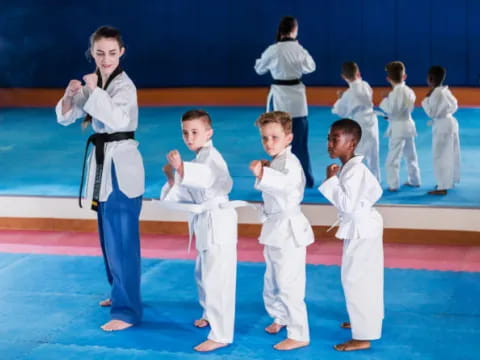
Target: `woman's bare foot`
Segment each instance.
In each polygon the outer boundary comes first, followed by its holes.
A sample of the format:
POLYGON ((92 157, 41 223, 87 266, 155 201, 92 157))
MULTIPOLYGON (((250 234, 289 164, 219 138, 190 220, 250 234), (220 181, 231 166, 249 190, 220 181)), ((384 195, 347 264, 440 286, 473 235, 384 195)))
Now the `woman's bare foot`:
POLYGON ((209 326, 209 322, 205 319, 202 318, 202 319, 195 320, 194 322, 194 326, 199 328, 203 328, 209 326))
POLYGON ((351 329, 351 325, 350 322, 342 322, 340 325, 341 328, 346 329, 351 329))
POLYGON ((284 326, 286 325, 281 325, 277 323, 274 322, 265 328, 265 331, 270 334, 276 334, 280 332, 282 328, 286 327, 284 326))
POLYGON ((229 344, 217 342, 209 339, 205 341, 194 347, 194 351, 195 350, 199 352, 209 352, 224 347, 225 347, 229 344))
POLYGON ((371 345, 370 341, 364 340, 355 340, 353 339, 341 344, 334 345, 334 349, 338 351, 352 351, 369 349, 371 345))
POLYGON ((101 329, 105 331, 119 331, 124 330, 132 326, 133 326, 133 324, 125 322, 125 321, 113 319, 101 326, 101 329))
POLYGON ((285 351, 297 349, 303 347, 309 346, 309 342, 304 342, 291 339, 288 338, 272 346, 277 350, 285 351))
POLYGON ((99 305, 102 307, 109 307, 113 304, 112 303, 110 298, 106 298, 108 299, 105 299, 99 302, 99 305))

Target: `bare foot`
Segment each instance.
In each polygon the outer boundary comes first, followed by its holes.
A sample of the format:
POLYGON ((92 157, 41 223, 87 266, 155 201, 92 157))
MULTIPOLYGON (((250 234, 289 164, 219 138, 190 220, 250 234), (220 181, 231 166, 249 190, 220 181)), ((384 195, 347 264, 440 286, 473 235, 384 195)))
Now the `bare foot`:
POLYGON ((101 307, 110 307, 112 304, 111 299, 107 298, 107 299, 100 301, 99 304, 101 307))
POLYGON ((431 195, 447 195, 447 191, 446 189, 442 190, 440 190, 436 189, 436 190, 429 191, 428 194, 431 195))
POLYGON ((125 321, 113 319, 101 326, 101 329, 105 331, 119 331, 124 330, 132 326, 133 326, 133 324, 125 322, 125 321))
POLYGON ((403 184, 405 185, 404 186, 410 187, 414 187, 416 188, 421 186, 419 185, 415 185, 407 182, 403 184))
POLYGON ((396 188, 388 188, 388 191, 391 192, 396 192, 399 190, 396 188))
POLYGON ((272 346, 277 350, 285 351, 297 349, 303 347, 309 346, 309 342, 304 342, 291 339, 288 338, 272 346))
POLYGON ((205 341, 194 347, 194 351, 195 350, 199 352, 209 352, 224 347, 225 347, 229 344, 217 342, 209 339, 205 341))
POLYGON ((370 341, 364 340, 355 340, 353 339, 341 344, 334 345, 334 349, 338 351, 352 351, 369 349, 371 345, 370 341))
POLYGON ((281 329, 285 327, 285 325, 281 325, 274 322, 265 328, 265 331, 270 334, 276 334, 280 332, 281 330, 281 329))
POLYGON ((209 326, 209 322, 205 319, 199 319, 194 321, 194 326, 199 328, 203 328, 209 326))
POLYGON ((350 322, 342 322, 340 325, 341 328, 346 329, 351 329, 351 325, 350 322))

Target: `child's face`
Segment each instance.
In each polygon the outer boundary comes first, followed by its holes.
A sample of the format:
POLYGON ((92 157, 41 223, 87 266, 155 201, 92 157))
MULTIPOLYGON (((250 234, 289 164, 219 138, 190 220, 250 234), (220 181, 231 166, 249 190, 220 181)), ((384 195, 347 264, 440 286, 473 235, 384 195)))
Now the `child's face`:
POLYGON ((347 157, 354 152, 355 144, 351 135, 345 133, 340 129, 334 128, 330 130, 328 135, 327 148, 329 154, 331 158, 343 158, 347 157))
POLYGON ((209 141, 213 134, 213 130, 204 119, 200 118, 184 121, 182 123, 182 133, 183 139, 188 148, 192 151, 197 152, 209 141))
POLYGON ((95 41, 91 50, 91 54, 95 61, 97 67, 100 71, 103 76, 107 77, 119 66, 120 58, 123 54, 125 49, 122 47, 121 49, 117 40, 113 38, 101 38, 95 41))
POLYGON ((290 144, 293 139, 293 134, 286 134, 281 124, 272 122, 264 125, 260 128, 261 137, 263 146, 267 154, 273 157, 277 155, 283 151, 290 144))

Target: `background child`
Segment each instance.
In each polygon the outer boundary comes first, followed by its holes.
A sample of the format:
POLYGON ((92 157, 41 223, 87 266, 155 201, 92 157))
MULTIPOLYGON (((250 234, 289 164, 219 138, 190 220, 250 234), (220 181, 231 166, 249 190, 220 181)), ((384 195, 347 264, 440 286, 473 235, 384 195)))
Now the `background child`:
POLYGON ((233 208, 223 209, 219 206, 229 202, 228 196, 233 184, 226 163, 211 141, 212 132, 210 114, 201 110, 191 110, 182 115, 182 129, 184 142, 190 150, 196 153, 195 159, 190 162, 183 161, 178 151, 174 150, 167 154, 168 164, 163 168, 168 181, 161 190, 161 199, 166 201, 185 202, 202 205, 206 210, 193 216, 188 223, 195 235, 197 254, 195 269, 195 277, 198 289, 200 306, 204 309, 202 317, 194 322, 195 326, 202 327, 210 326, 211 330, 206 341, 196 346, 195 350, 203 352, 210 351, 226 346, 233 341, 235 306, 236 272, 237 214, 233 208))
POLYGON ((293 119, 293 134, 292 151, 300 161, 305 174, 307 187, 313 187, 314 181, 312 173, 308 148, 308 123, 307 119, 308 111, 305 86, 300 80, 302 75, 315 71, 315 62, 308 52, 296 40, 298 33, 298 22, 294 17, 286 16, 281 19, 276 36, 276 43, 268 47, 256 61, 254 70, 261 76, 269 71, 274 79, 270 91, 267 101, 267 111, 269 111, 271 101, 273 100, 273 110, 289 112, 293 119))
POLYGON ((373 109, 372 94, 372 90, 368 83, 362 79, 358 65, 354 62, 349 61, 343 64, 341 76, 347 83, 349 88, 341 94, 339 98, 335 103, 331 112, 341 117, 353 119, 362 127, 362 137, 356 149, 359 154, 363 155, 366 164, 379 182, 381 178, 379 162, 379 150, 378 119, 373 109))
POLYGON ((440 66, 432 66, 429 70, 427 78, 427 82, 431 89, 426 97, 422 102, 423 109, 432 120, 432 145, 434 172, 437 184, 435 189, 427 193, 433 195, 446 195, 448 189, 454 188, 454 184, 460 182, 460 152, 458 122, 452 114, 458 109, 457 101, 447 86, 442 86, 446 75, 446 70, 440 66))
POLYGON ((288 113, 276 111, 261 115, 256 123, 260 130, 263 146, 268 155, 272 156, 272 161, 256 160, 251 162, 250 169, 257 178, 255 188, 262 191, 264 220, 259 240, 264 246, 264 254, 266 265, 263 296, 266 309, 274 321, 264 330, 268 333, 276 335, 285 325, 287 329, 287 338, 273 346, 278 350, 290 350, 307 346, 310 340, 306 305, 304 301, 306 277, 305 271, 306 247, 314 241, 313 232, 308 220, 301 211, 300 204, 303 198, 305 183, 305 178, 299 160, 292 154, 290 144, 292 140, 292 119, 288 113))
POLYGON ((383 290, 383 246, 382 242, 383 228, 383 219, 373 206, 383 193, 377 180, 362 162, 363 156, 355 156, 355 149, 362 136, 361 129, 358 123, 350 119, 342 119, 333 123, 328 136, 328 151, 331 158, 339 158, 342 163, 342 168, 335 164, 328 165, 326 174, 327 178, 318 189, 337 209, 339 214, 339 227, 335 237, 344 240, 341 270, 341 278, 350 322, 342 323, 342 327, 352 329, 352 340, 333 346, 337 351, 348 351, 366 349, 370 347, 370 341, 381 338, 382 323, 384 315, 383 290))
POLYGON ((62 99, 58 103, 56 109, 57 121, 64 126, 74 123, 78 118, 86 116, 84 124, 91 124, 95 134, 89 138, 87 145, 92 141, 95 145, 95 157, 90 156, 87 198, 92 199, 92 209, 97 210, 99 236, 105 263, 108 281, 111 285, 111 296, 99 304, 103 306, 111 306, 111 320, 101 327, 106 331, 123 330, 139 322, 142 317, 142 308, 140 292, 140 253, 139 218, 144 190, 144 170, 142 158, 138 150, 138 142, 134 140, 134 133, 138 124, 138 111, 136 87, 120 66, 120 59, 125 51, 120 32, 115 28, 104 26, 98 29, 91 35, 89 53, 95 61, 97 72, 83 76, 84 87, 79 80, 71 80, 62 99))
POLYGON ((386 162, 387 182, 389 191, 397 191, 400 185, 399 175, 401 158, 405 157, 408 174, 408 179, 405 185, 416 187, 420 186, 420 173, 415 144, 416 129, 415 124, 411 116, 416 98, 414 92, 405 83, 406 76, 404 63, 398 61, 394 61, 386 64, 387 80, 393 88, 386 98, 384 98, 380 104, 380 108, 388 114, 389 126, 387 132, 387 136, 389 136, 389 149, 386 162))

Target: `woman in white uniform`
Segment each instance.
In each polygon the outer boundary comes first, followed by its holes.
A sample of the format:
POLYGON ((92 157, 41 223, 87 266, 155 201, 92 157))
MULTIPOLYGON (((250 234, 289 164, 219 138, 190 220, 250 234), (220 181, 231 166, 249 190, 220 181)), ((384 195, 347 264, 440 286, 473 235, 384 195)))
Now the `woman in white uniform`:
MULTIPOLYGON (((142 308, 140 292, 140 255, 139 218, 144 190, 144 170, 142 158, 137 148, 139 143, 133 138, 138 122, 138 111, 136 87, 120 66, 120 59, 125 50, 120 33, 116 28, 104 26, 96 30, 90 37, 90 48, 88 52, 94 59, 97 69, 95 73, 88 74, 83 77, 84 85, 78 80, 70 81, 63 97, 56 106, 57 121, 64 126, 70 125, 80 118, 85 117, 83 124, 87 127, 90 123, 95 132, 87 141, 87 150, 90 143, 95 144, 95 151, 89 158, 89 167, 87 183, 87 198, 91 200, 91 208, 97 212, 100 241, 104 257, 108 280, 111 285, 111 296, 99 304, 103 306, 111 306, 111 320, 101 327, 106 331, 122 330, 140 322, 142 315, 142 308)), ((81 186, 79 197, 83 194, 81 186)))
POLYGON ((267 101, 267 112, 270 111, 270 104, 273 100, 273 110, 288 112, 293 119, 293 132, 292 151, 300 160, 306 179, 306 187, 311 188, 314 183, 308 149, 308 111, 305 86, 301 81, 301 76, 315 71, 316 67, 315 62, 306 49, 301 46, 296 39, 298 32, 298 24, 295 18, 288 16, 282 19, 279 25, 275 44, 269 46, 255 62, 255 71, 260 75, 270 72, 273 79, 267 101))

